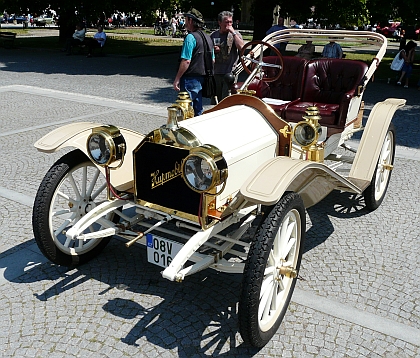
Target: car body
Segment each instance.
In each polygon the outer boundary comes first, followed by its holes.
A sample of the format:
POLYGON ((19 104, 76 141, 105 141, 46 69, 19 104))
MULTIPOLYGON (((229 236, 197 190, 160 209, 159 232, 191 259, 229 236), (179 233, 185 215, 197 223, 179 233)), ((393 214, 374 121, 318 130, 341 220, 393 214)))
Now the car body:
POLYGON ((55 21, 53 17, 44 14, 38 17, 34 18, 34 24, 37 26, 42 26, 51 25, 55 23, 55 21))
POLYGON ((149 262, 163 267, 162 277, 172 281, 181 282, 194 273, 209 268, 223 272, 244 274, 239 304, 239 330, 245 342, 257 347, 264 346, 276 332, 285 314, 295 287, 301 261, 306 224, 305 209, 319 202, 334 189, 363 195, 368 208, 373 211, 381 204, 386 192, 392 170, 395 148, 395 133, 391 121, 394 112, 405 104, 405 99, 388 99, 375 105, 366 123, 362 123, 364 91, 386 49, 387 41, 384 36, 372 32, 310 29, 289 29, 276 32, 259 41, 244 46, 238 72, 245 69, 250 74, 235 94, 229 96, 200 116, 194 118, 188 93, 180 93, 176 102, 168 108, 168 124, 144 134, 126 128, 87 122, 73 123, 54 130, 36 142, 34 147, 47 154, 69 147, 76 148, 57 161, 48 172, 40 185, 34 204, 33 225, 35 239, 42 253, 50 260, 58 265, 71 266, 85 263, 100 253, 114 234, 127 240, 127 248, 136 243, 146 246, 149 262), (357 41, 377 46, 378 50, 372 65, 346 60, 314 59, 309 61, 282 57, 273 46, 280 42, 304 41, 308 39, 327 41, 332 38, 353 43, 357 41), (332 81, 335 72, 340 85, 346 73, 359 74, 353 88, 340 94, 338 103, 322 103, 323 97, 305 102, 305 97, 332 81), (265 98, 266 93, 280 93, 269 86, 279 80, 303 83, 296 98, 285 97, 265 98), (345 143, 357 132, 363 132, 359 147, 355 150, 345 143), (329 68, 323 85, 306 82, 323 77, 323 68, 329 68), (262 55, 267 47, 277 52, 274 58, 262 55), (338 123, 328 122, 329 111, 336 112, 338 123), (286 77, 295 72, 299 79, 286 77), (295 70, 286 66, 298 63, 295 70), (253 49, 248 53, 243 52, 251 45, 253 49))

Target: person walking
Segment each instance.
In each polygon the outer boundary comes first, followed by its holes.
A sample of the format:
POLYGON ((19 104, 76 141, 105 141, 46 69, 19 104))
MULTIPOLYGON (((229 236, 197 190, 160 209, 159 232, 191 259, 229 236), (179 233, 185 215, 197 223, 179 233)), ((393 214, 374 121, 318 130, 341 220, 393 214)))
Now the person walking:
POLYGON ((415 56, 415 49, 418 45, 413 41, 412 40, 408 42, 403 50, 401 50, 400 55, 404 60, 404 66, 403 64, 401 75, 397 83, 397 85, 401 85, 404 77, 405 75, 405 83, 404 88, 408 88, 409 80, 410 77, 413 69, 413 65, 415 56))
POLYGON ((195 116, 201 115, 203 111, 202 98, 202 86, 204 81, 205 71, 205 63, 204 59, 205 53, 205 47, 204 40, 207 41, 209 48, 213 51, 213 43, 210 37, 201 30, 204 23, 202 14, 197 10, 193 8, 188 12, 183 14, 185 18, 185 25, 189 33, 184 40, 181 52, 179 67, 172 87, 177 91, 187 91, 192 101, 195 116))
MULTIPOLYGON (((279 16, 277 25, 273 25, 266 33, 266 35, 268 35, 272 33, 280 30, 287 29, 287 28, 284 24, 284 18, 279 16)), ((280 52, 283 56, 285 53, 287 45, 287 42, 282 42, 274 45, 280 52)))
POLYGON ((233 28, 233 13, 228 11, 221 11, 218 15, 219 30, 214 31, 210 36, 212 38, 214 45, 215 61, 214 70, 216 85, 216 96, 218 101, 219 101, 228 96, 229 92, 228 84, 224 79, 226 74, 231 74, 238 62, 239 52, 242 48, 244 44, 242 36, 239 32, 233 28))

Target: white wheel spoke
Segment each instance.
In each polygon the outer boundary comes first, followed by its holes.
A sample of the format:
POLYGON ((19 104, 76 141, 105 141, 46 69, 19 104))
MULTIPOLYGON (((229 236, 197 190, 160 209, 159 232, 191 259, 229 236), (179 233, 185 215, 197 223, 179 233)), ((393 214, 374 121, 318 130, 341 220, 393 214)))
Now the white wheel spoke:
POLYGON ((286 248, 284 252, 283 253, 282 258, 285 259, 286 259, 291 252, 296 242, 296 238, 295 237, 291 237, 286 246, 286 248))
POLYGON ((57 237, 66 227, 70 225, 70 224, 73 220, 74 217, 73 216, 63 222, 61 226, 54 231, 54 236, 57 237))
POLYGON ((103 192, 106 187, 106 183, 103 183, 91 196, 92 200, 95 200, 97 196, 103 192))
POLYGON ((73 174, 69 174, 67 177, 73 189, 75 194, 76 194, 77 200, 77 201, 80 200, 81 196, 74 179, 72 175, 73 174))
POLYGON ((66 194, 60 191, 57 191, 57 195, 72 203, 75 203, 76 201, 76 200, 71 198, 66 194))
POLYGON ((82 170, 82 180, 81 187, 82 185, 81 192, 81 196, 84 198, 86 198, 86 186, 88 178, 87 177, 87 166, 84 166, 82 170))
POLYGON ((69 248, 70 244, 74 241, 71 239, 66 237, 66 240, 64 244, 62 245, 65 247, 69 248))
POLYGON ((270 275, 274 275, 276 271, 276 267, 273 265, 269 266, 267 266, 264 272, 264 277, 270 275))
POLYGON ((276 263, 276 258, 275 258, 273 250, 270 250, 268 260, 268 265, 271 266, 275 267, 276 263))
POLYGON ((90 198, 92 194, 94 187, 98 179, 100 173, 99 169, 95 168, 95 172, 92 177, 91 182, 86 194, 87 198, 90 198))
POLYGON ((54 216, 54 217, 63 215, 68 214, 73 212, 73 210, 69 208, 70 209, 63 209, 65 208, 55 211, 52 212, 52 216, 54 216))
POLYGON ((262 308, 261 317, 262 320, 266 320, 269 316, 274 290, 275 285, 273 281, 268 288, 264 293, 260 301, 260 307, 262 308))
POLYGON ((264 294, 269 288, 273 283, 274 277, 274 275, 269 275, 264 277, 260 293, 260 300, 264 294))

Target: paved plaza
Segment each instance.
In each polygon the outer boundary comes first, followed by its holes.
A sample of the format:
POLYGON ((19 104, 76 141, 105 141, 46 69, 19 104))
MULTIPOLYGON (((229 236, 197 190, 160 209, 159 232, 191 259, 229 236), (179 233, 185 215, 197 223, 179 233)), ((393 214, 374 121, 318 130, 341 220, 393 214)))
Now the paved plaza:
POLYGON ((49 168, 63 153, 48 154, 37 152, 32 143, 53 129, 71 122, 87 121, 124 126, 145 134, 166 122, 166 109, 176 98, 172 83, 178 64, 176 55, 129 58, 118 56, 93 57, 67 56, 55 51, 12 49, 0 49, 0 145, 2 160, 0 171, 0 357, 214 357, 420 357, 420 193, 420 92, 414 87, 406 89, 387 84, 385 79, 376 78, 367 88, 364 98, 367 116, 375 103, 390 97, 407 98, 407 105, 396 113, 393 121, 397 130, 397 149, 394 169, 386 198, 378 210, 369 213, 364 207, 363 197, 333 191, 323 202, 307 210, 307 236, 299 280, 285 319, 273 339, 261 350, 245 346, 238 332, 237 312, 241 275, 230 275, 208 270, 189 277, 182 283, 169 282, 160 276, 161 268, 148 263, 145 250, 139 244, 127 249, 119 239, 112 240, 99 257, 80 267, 69 269, 52 264, 43 257, 34 241, 31 224, 32 207, 38 186, 49 168))

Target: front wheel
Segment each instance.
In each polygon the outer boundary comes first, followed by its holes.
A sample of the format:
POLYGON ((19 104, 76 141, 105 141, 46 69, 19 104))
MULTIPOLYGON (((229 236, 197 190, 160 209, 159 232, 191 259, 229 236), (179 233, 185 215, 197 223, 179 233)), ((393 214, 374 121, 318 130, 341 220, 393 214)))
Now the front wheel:
MULTIPOLYGON (((106 180, 98 168, 94 166, 84 153, 79 150, 75 150, 63 156, 52 166, 45 176, 39 188, 35 199, 32 218, 34 236, 37 244, 43 254, 51 261, 59 265, 72 266, 85 263, 99 254, 109 241, 110 237, 100 239, 80 240, 71 240, 66 237, 66 231, 70 228, 88 212, 107 199, 106 192, 106 180)), ((96 231, 102 227, 98 223, 87 228, 86 233, 96 231)), ((106 218, 112 219, 114 215, 110 214, 106 218)), ((117 214, 114 219, 118 219, 117 214)))
POLYGON ((395 152, 395 126, 391 123, 383 143, 377 164, 377 166, 370 184, 363 193, 366 207, 372 211, 378 208, 381 204, 385 196, 389 183, 393 167, 395 152))
POLYGON ((298 194, 290 192, 285 194, 264 218, 262 223, 252 241, 244 271, 238 314, 240 334, 245 342, 256 347, 263 347, 275 334, 285 314, 294 290, 301 261, 306 225, 305 209, 302 199, 298 194))

